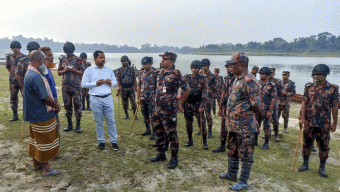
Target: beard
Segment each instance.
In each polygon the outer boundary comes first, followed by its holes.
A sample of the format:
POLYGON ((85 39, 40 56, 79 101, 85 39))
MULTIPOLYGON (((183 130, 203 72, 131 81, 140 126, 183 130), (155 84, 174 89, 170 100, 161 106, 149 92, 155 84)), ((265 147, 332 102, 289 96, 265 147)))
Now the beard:
POLYGON ((48 69, 49 68, 52 69, 50 68, 55 68, 56 64, 54 63, 48 63, 47 61, 46 65, 48 69))
POLYGON ((45 62, 44 63, 43 62, 41 66, 40 64, 38 71, 39 69, 39 72, 43 75, 47 75, 48 73, 48 69, 45 62))

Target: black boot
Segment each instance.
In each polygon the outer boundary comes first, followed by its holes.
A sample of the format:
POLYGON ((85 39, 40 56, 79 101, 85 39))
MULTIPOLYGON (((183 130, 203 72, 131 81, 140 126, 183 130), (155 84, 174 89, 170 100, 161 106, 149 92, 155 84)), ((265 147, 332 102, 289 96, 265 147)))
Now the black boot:
POLYGON ((278 125, 273 125, 273 127, 275 135, 275 141, 278 142, 280 141, 278 133, 278 125))
POLYGON ((194 145, 193 144, 192 134, 190 134, 192 133, 188 134, 188 141, 185 145, 185 147, 189 147, 194 145))
POLYGON ((68 124, 68 125, 64 130, 64 132, 67 132, 73 129, 72 118, 72 116, 67 116, 68 124))
POLYGON ((82 102, 82 111, 86 110, 85 109, 85 98, 82 102))
POLYGON ((156 142, 152 144, 149 145, 152 147, 158 147, 157 143, 156 142))
POLYGON ((202 135, 203 141, 203 148, 204 150, 208 150, 209 149, 207 143, 207 135, 202 135))
POLYGON ((152 140, 156 138, 156 134, 154 133, 152 133, 150 137, 150 140, 152 140))
POLYGON ((231 186, 230 185, 230 189, 237 191, 239 191, 243 189, 247 188, 247 181, 250 175, 251 167, 252 165, 245 162, 243 162, 242 166, 241 175, 239 181, 231 186))
POLYGON ((150 162, 154 162, 165 161, 166 160, 166 156, 165 152, 164 147, 165 146, 161 145, 157 147, 159 148, 157 149, 159 152, 155 157, 150 159, 152 161, 150 162))
POLYGON ((173 169, 178 166, 178 156, 177 158, 178 151, 178 147, 177 149, 171 150, 172 157, 171 158, 170 162, 168 163, 168 167, 169 169, 173 169))
POLYGON ((76 133, 81 133, 82 131, 80 125, 81 118, 77 118, 76 121, 76 133))
POLYGON ((323 177, 327 178, 328 176, 325 169, 326 160, 320 160, 319 173, 320 176, 323 177))
POLYGON ((212 137, 212 126, 210 125, 209 124, 208 135, 207 137, 210 138, 212 137))
POLYGON ((129 118, 128 111, 127 109, 124 109, 125 113, 125 115, 124 119, 128 119, 129 118))
POLYGON ((8 120, 11 121, 15 121, 19 120, 17 112, 17 109, 13 109, 13 115, 12 119, 8 120))
POLYGON ((237 175, 239 167, 239 159, 237 159, 235 160, 230 157, 228 157, 228 172, 226 173, 221 173, 219 176, 220 178, 229 180, 234 181, 236 182, 237 180, 237 175))
POLYGON ((303 155, 303 157, 304 161, 302 166, 297 170, 300 172, 301 172, 305 171, 309 169, 309 156, 307 155, 303 155))
POLYGON ((254 133, 254 145, 257 146, 258 144, 258 133, 256 133, 258 132, 254 133))
POLYGON ((152 134, 151 133, 150 126, 148 125, 146 125, 146 131, 140 135, 144 136, 152 134))
POLYGON ((288 133, 288 118, 284 119, 284 132, 287 133, 288 133))
POLYGON ((194 134, 196 135, 201 135, 201 132, 197 132, 197 133, 194 134))
POLYGON ((266 137, 265 142, 262 147, 262 149, 268 150, 269 148, 269 138, 267 138, 266 137))
POLYGON ((226 143, 226 139, 224 135, 224 140, 221 140, 221 144, 219 148, 213 150, 214 153, 223 152, 225 152, 226 143))

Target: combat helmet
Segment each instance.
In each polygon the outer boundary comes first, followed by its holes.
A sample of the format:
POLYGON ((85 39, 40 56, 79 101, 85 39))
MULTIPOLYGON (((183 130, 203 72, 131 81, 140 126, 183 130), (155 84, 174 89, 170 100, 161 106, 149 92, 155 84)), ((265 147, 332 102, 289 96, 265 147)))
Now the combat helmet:
POLYGON ((27 50, 37 50, 41 47, 40 46, 37 42, 33 41, 32 41, 28 43, 27 46, 27 50))
POLYGON ((315 66, 312 71, 312 76, 319 74, 329 75, 330 74, 330 70, 328 66, 325 64, 319 64, 315 66))
POLYGON ((75 47, 73 43, 69 42, 66 42, 63 47, 63 49, 64 53, 69 54, 73 54, 74 50, 75 52, 75 47))
POLYGON ((191 64, 191 68, 196 68, 201 69, 201 62, 198 60, 194 60, 191 64))
POLYGON ((12 41, 10 45, 10 48, 22 48, 21 43, 18 41, 12 41))
POLYGON ((80 58, 85 59, 87 59, 87 54, 84 52, 83 51, 80 55, 80 58))
POLYGON ((259 70, 259 74, 263 74, 268 75, 268 76, 272 74, 272 72, 270 68, 268 67, 263 67, 259 70))

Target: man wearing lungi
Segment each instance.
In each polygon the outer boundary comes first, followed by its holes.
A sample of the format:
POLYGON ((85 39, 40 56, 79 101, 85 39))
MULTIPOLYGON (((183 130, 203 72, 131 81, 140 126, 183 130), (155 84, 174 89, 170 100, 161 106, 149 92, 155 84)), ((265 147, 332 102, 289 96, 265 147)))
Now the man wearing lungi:
POLYGON ((33 166, 35 170, 43 170, 42 174, 45 176, 51 176, 61 174, 61 170, 50 168, 48 161, 57 156, 59 151, 59 134, 56 119, 56 115, 60 110, 60 104, 54 100, 48 81, 42 74, 42 72, 46 65, 46 57, 42 51, 35 50, 30 55, 30 61, 31 61, 24 79, 23 108, 24 121, 30 121, 29 132, 29 155, 33 157, 33 166))

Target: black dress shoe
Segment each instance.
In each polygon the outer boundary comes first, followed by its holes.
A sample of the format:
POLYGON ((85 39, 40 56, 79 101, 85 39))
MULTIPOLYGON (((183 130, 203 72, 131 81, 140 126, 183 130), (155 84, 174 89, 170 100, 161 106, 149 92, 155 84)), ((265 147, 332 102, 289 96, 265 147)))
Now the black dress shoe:
POLYGON ((105 143, 99 143, 98 146, 99 151, 100 150, 104 150, 105 146, 105 143))

